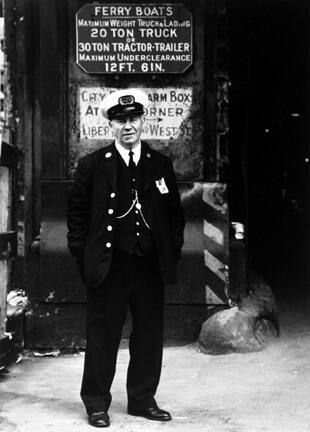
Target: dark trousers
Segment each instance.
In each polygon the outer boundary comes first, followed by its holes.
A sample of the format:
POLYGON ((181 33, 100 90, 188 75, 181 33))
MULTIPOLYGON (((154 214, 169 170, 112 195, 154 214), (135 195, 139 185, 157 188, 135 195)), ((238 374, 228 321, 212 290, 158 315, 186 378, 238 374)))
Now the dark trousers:
POLYGON ((129 343, 130 360, 127 375, 127 387, 128 405, 132 408, 144 408, 157 406, 154 397, 159 382, 162 362, 163 338, 163 287, 155 254, 149 254, 145 256, 138 256, 116 251, 113 255, 110 269, 102 287, 94 288, 88 288, 87 297, 87 340, 81 396, 88 413, 104 410, 108 410, 111 402, 111 394, 110 390, 115 372, 118 349, 128 306, 132 315, 132 331, 129 343))

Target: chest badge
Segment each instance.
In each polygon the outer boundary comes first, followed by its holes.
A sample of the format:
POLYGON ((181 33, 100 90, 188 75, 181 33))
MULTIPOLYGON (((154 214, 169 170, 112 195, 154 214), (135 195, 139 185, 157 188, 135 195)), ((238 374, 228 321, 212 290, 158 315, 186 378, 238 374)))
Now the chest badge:
POLYGON ((165 180, 166 179, 162 178, 160 179, 155 181, 156 185, 159 190, 160 193, 163 194, 169 193, 169 191, 166 185, 165 180))

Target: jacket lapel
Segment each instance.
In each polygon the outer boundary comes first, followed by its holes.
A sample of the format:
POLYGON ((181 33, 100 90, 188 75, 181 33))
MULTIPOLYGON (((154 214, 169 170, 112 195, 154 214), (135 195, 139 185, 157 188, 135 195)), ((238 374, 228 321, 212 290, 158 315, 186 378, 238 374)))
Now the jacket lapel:
POLYGON ((145 170, 145 183, 144 187, 145 191, 149 188, 153 180, 152 167, 152 153, 148 145, 144 142, 142 142, 141 155, 143 159, 145 170))
POLYGON ((117 164, 116 151, 115 144, 113 143, 107 147, 105 152, 103 154, 103 162, 107 176, 113 190, 116 191, 117 185, 117 164))

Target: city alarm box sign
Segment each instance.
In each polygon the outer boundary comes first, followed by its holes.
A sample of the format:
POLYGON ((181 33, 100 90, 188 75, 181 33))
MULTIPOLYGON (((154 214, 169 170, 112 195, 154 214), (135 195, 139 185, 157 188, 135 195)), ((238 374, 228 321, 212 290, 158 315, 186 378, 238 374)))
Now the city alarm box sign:
POLYGON ((168 73, 184 73, 192 63, 193 52, 192 33, 192 15, 183 5, 177 4, 101 4, 85 4, 76 14, 76 63, 87 73, 125 74, 136 73, 149 73, 153 74, 168 73))

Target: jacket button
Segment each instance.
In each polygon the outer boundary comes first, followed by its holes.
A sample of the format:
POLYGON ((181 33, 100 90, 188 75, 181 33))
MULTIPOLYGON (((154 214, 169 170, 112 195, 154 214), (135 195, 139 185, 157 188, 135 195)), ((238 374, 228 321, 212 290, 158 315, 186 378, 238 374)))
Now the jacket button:
POLYGON ((114 213, 114 210, 113 209, 109 209, 108 211, 108 215, 109 213, 110 215, 114 213))
POLYGON ((116 194, 113 192, 110 194, 111 199, 112 198, 114 198, 116 194))
POLYGON ((110 248, 111 247, 111 243, 109 242, 107 242, 106 245, 107 248, 110 248))
POLYGON ((111 230, 113 229, 111 225, 109 225, 108 227, 107 225, 107 230, 109 231, 113 231, 111 230))

